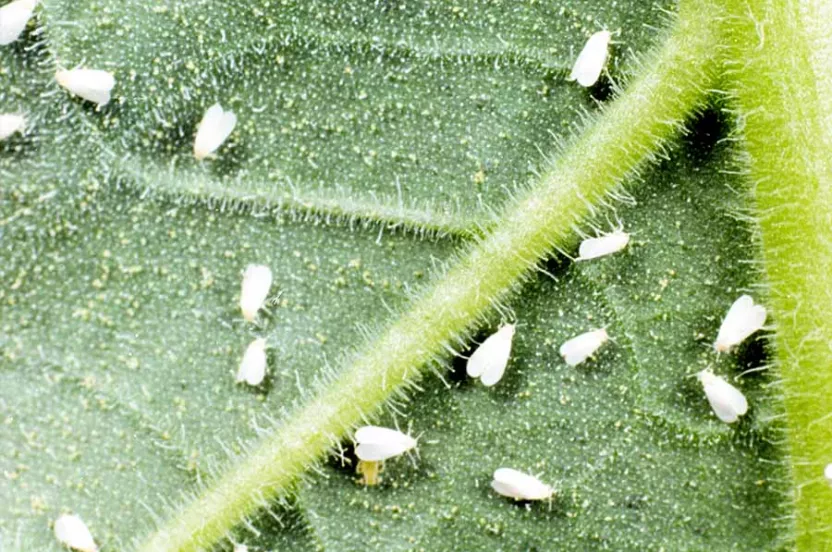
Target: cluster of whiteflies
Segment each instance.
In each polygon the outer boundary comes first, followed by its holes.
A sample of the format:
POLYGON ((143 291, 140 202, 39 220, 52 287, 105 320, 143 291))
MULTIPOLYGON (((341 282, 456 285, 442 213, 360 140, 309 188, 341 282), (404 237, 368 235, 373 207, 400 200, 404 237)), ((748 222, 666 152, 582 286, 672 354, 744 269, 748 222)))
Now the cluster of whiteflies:
MULTIPOLYGON (((243 316, 249 322, 255 321, 257 314, 264 307, 272 282, 272 273, 268 267, 260 265, 249 265, 244 272, 242 284, 240 305, 243 316)), ((54 535, 60 543, 79 552, 98 552, 98 548, 88 527, 78 515, 63 514, 54 522, 54 535)), ((264 379, 267 361, 266 356, 266 341, 262 338, 256 338, 246 349, 237 374, 237 381, 244 382, 254 386, 259 385, 264 379)), ((235 552, 248 552, 245 545, 239 544, 234 547, 235 552)))
MULTIPOLYGON (((364 426, 357 430, 354 437, 356 443, 355 452, 359 460, 358 471, 363 475, 365 484, 374 485, 378 482, 380 463, 413 450, 418 444, 416 439, 397 430, 375 426, 364 426)), ((494 472, 491 486, 499 494, 518 500, 544 500, 553 496, 554 489, 537 478, 511 468, 499 468, 494 472)))
MULTIPOLYGON (((59 85, 73 94, 102 107, 110 102, 112 90, 116 83, 114 75, 106 70, 86 68, 75 68, 69 70, 61 69, 56 72, 55 78, 59 85)), ((208 108, 198 126, 193 146, 193 155, 199 161, 213 155, 230 136, 237 124, 236 114, 226 111, 217 103, 208 108)), ((590 88, 597 82, 607 62, 611 33, 605 30, 593 33, 578 56, 568 79, 590 88)), ((39 0, 15 0, 0 9, 0 45, 6 45, 18 40, 32 16, 39 0)), ((24 115, 17 113, 0 114, 0 140, 6 139, 16 133, 25 133, 26 123, 24 115)))
MULTIPOLYGON (((374 426, 364 426, 355 433, 355 453, 359 460, 358 471, 367 485, 376 485, 382 461, 409 452, 417 446, 417 440, 397 430, 374 426)), ((484 340, 468 358, 466 370, 468 376, 479 380, 486 387, 494 386, 503 378, 509 361, 516 328, 515 324, 505 324, 484 340)), ((721 325, 713 348, 718 352, 727 352, 764 326, 767 311, 760 305, 755 305, 751 297, 744 294, 732 304, 721 325)), ((732 423, 747 412, 747 402, 741 391, 708 369, 696 374, 703 386, 706 397, 717 417, 725 423, 732 423)), ((504 466, 495 471, 491 485, 498 494, 519 500, 544 500, 553 496, 555 490, 536 477, 504 466)), ((558 349, 566 364, 573 367, 588 361, 610 339, 605 327, 588 331, 566 341, 558 349)), ((619 229, 611 233, 584 240, 579 247, 578 262, 598 258, 621 251, 629 244, 630 235, 619 229)), ((832 481, 832 464, 826 474, 832 481)))
MULTIPOLYGON (((516 326, 509 323, 484 340, 468 359, 467 374, 473 378, 478 378, 487 387, 493 386, 502 379, 509 359, 516 326)), ((715 351, 720 353, 729 351, 754 333, 762 328, 766 319, 766 309, 761 305, 756 305, 750 296, 744 294, 732 304, 721 324, 714 346, 715 351)), ((707 399, 717 417, 725 423, 733 423, 748 411, 747 401, 741 391, 707 368, 696 375, 702 384, 707 399)), ((560 346, 559 353, 567 364, 574 367, 585 362, 597 352, 610 338, 605 327, 591 330, 569 339, 560 346)), ((623 250, 629 244, 629 235, 620 229, 608 234, 584 240, 579 247, 579 255, 575 260, 582 261, 603 257, 623 250)))
MULTIPOLYGON (((268 266, 251 264, 247 267, 243 274, 240 299, 240 306, 244 319, 249 322, 255 322, 258 313, 265 305, 273 280, 272 272, 268 266)), ((247 347, 239 366, 236 378, 238 382, 244 382, 252 386, 260 385, 265 378, 267 363, 267 341, 263 338, 255 338, 247 347)))
MULTIPOLYGON (((249 265, 244 271, 241 288, 240 307, 245 321, 254 322, 258 313, 265 305, 273 279, 271 270, 265 265, 249 265)), ((79 552, 99 552, 88 527, 79 516, 66 514, 61 516, 54 522, 54 534, 60 543, 79 552)), ((237 374, 237 381, 246 383, 253 386, 259 385, 264 379, 267 365, 266 350, 266 339, 256 337, 246 349, 237 374)), ((233 552, 247 552, 248 548, 242 544, 236 544, 233 552)), ((408 450, 416 445, 411 446, 401 451, 408 450)))
MULTIPOLYGON (((367 486, 378 484, 382 462, 415 449, 418 443, 416 439, 397 430, 375 426, 364 426, 355 432, 355 453, 359 461, 357 468, 367 486)), ((480 378, 485 385, 494 385, 501 379, 509 358, 514 325, 506 325, 482 344, 470 359, 468 374, 480 378)), ((273 280, 272 271, 265 265, 248 265, 243 274, 240 301, 240 306, 244 319, 249 322, 255 322, 258 313, 265 305, 273 280)), ((502 468, 495 471, 492 486, 498 493, 520 500, 541 500, 553 496, 553 489, 536 478, 509 468, 502 468)), ((254 386, 259 385, 264 379, 267 363, 265 338, 255 338, 246 349, 237 373, 237 381, 254 386)))
MULTIPOLYGON (((55 72, 55 79, 59 85, 74 95, 102 107, 110 103, 112 91, 116 83, 114 75, 106 70, 86 68, 75 68, 70 70, 62 69, 55 72)), ((224 111, 220 104, 215 104, 207 109, 198 127, 193 147, 193 154, 196 159, 202 160, 213 155, 229 137, 235 128, 237 121, 235 114, 229 111, 224 111)), ((0 8, 0 45, 10 44, 19 38, 32 16, 39 0, 16 0, 0 8)), ((23 114, 16 113, 0 114, 0 140, 6 139, 16 133, 23 133, 26 129, 26 120, 23 114)))
MULTIPOLYGON (((377 484, 382 462, 415 449, 418 440, 397 430, 366 425, 355 432, 355 453, 359 460, 358 469, 367 485, 377 484)), ((516 328, 514 324, 505 324, 484 341, 468 359, 466 372, 489 388, 501 380, 507 367, 516 328)), ((745 294, 734 302, 723 321, 714 345, 716 352, 727 352, 762 327, 766 318, 765 308, 745 294)), ((116 81, 111 72, 95 69, 77 68, 57 71, 55 77, 58 84, 74 95, 101 106, 108 104, 116 81)), ((206 111, 198 127, 193 148, 194 158, 201 160, 213 155, 231 135, 237 123, 236 115, 215 104, 206 111)), ((732 423, 747 412, 747 401, 741 391, 708 369, 697 374, 714 413, 723 422, 732 423)), ((553 497, 554 489, 534 476, 506 467, 494 471, 491 486, 498 494, 518 500, 544 500, 553 497)), ((590 88, 597 82, 607 61, 611 32, 600 31, 591 36, 577 58, 568 79, 590 88)), ((244 320, 253 323, 266 302, 273 280, 269 266, 251 265, 245 269, 242 282, 240 306, 244 320)), ((39 0, 16 0, 0 8, 0 45, 10 44, 20 36, 31 18, 39 0)), ((606 328, 588 331, 564 342, 558 351, 569 366, 577 366, 592 357, 609 339, 606 328)), ((63 544, 81 552, 97 552, 98 548, 86 524, 77 515, 61 515, 54 524, 55 537, 63 544)), ((236 380, 256 387, 264 380, 267 364, 267 341, 257 337, 246 348, 237 372, 236 380)), ((586 261, 621 251, 629 244, 630 235, 620 230, 584 241, 580 245, 577 261, 586 261)), ((22 114, 0 114, 0 141, 26 131, 26 119, 22 114)), ((832 485, 832 462, 823 471, 826 478, 832 485)), ((245 552, 248 548, 238 543, 234 552, 245 552)))
MULTIPOLYGON (((416 448, 418 440, 398 430, 376 426, 363 426, 355 432, 355 453, 359 460, 358 470, 363 476, 364 482, 369 485, 375 485, 378 481, 378 475, 381 462, 406 453, 416 448)), ((544 500, 553 496, 554 489, 533 476, 510 468, 499 468, 494 472, 491 486, 499 494, 518 500, 544 500)))

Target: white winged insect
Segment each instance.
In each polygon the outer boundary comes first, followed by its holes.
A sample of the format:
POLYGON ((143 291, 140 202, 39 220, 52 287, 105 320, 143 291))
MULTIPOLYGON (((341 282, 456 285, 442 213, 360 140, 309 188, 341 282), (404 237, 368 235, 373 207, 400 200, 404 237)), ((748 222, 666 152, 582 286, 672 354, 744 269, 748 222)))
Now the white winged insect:
POLYGON ((63 514, 54 522, 54 532, 55 536, 60 543, 72 549, 82 552, 97 552, 98 549, 95 543, 91 533, 86 524, 77 515, 63 514))
POLYGON ((102 70, 78 68, 70 70, 58 70, 55 75, 57 83, 73 94, 101 106, 107 105, 111 98, 111 91, 115 85, 115 78, 110 72, 102 70))
POLYGON ((380 470, 380 463, 386 460, 403 454, 415 448, 418 444, 417 439, 397 430, 376 426, 363 426, 356 431, 354 439, 357 444, 354 451, 359 459, 357 470, 362 474, 365 484, 374 485, 378 483, 378 474, 380 470))
POLYGON ((503 496, 519 500, 533 501, 534 500, 545 500, 551 498, 554 493, 554 489, 541 481, 536 477, 511 468, 499 468, 494 472, 491 486, 495 492, 503 496))
POLYGON ((25 130, 26 123, 23 115, 15 114, 0 114, 0 141, 4 140, 18 132, 23 133, 25 130))
POLYGON ((510 356, 513 339, 515 332, 515 325, 507 324, 498 329, 498 331, 488 337, 474 352, 467 361, 466 370, 468 377, 479 378, 483 385, 489 387, 494 385, 502 379, 510 356))
POLYGON ((588 40, 576 60, 568 80, 573 81, 577 81, 581 86, 590 87, 596 83, 607 61, 609 44, 611 40, 611 33, 605 30, 594 33, 588 40))
POLYGON ((827 482, 832 486, 832 463, 830 463, 825 466, 824 471, 824 476, 827 482))
POLYGON ((17 40, 21 35, 32 16, 38 0, 15 0, 0 8, 0 46, 8 45, 17 40))
POLYGON ((357 445, 355 451, 360 460, 369 461, 383 461, 401 455, 417 446, 417 440, 409 435, 394 429, 376 426, 363 426, 356 431, 355 438, 357 445))
POLYGON ((236 115, 232 112, 228 111, 224 111, 220 104, 216 103, 209 108, 205 113, 198 127, 194 143, 193 152, 196 159, 201 160, 214 153, 227 139, 233 131, 236 125, 237 121, 236 115))
POLYGON ((264 379, 267 365, 266 344, 266 340, 262 338, 256 338, 248 346, 241 361, 236 377, 236 382, 245 382, 252 386, 258 386, 264 379))
POLYGON ((631 236, 619 229, 609 233, 593 238, 589 238, 582 241, 579 247, 579 256, 574 260, 583 261, 593 259, 613 254, 622 250, 628 245, 631 236))
POLYGON ((752 334, 761 329, 765 323, 767 315, 765 307, 761 305, 755 305, 752 297, 748 295, 742 295, 731 306, 721 324, 714 347, 717 352, 726 352, 743 341, 752 334))
POLYGON ((249 322, 253 322, 258 312, 264 305, 272 284, 273 278, 272 271, 268 266, 251 264, 246 267, 243 276, 241 288, 240 306, 244 319, 249 322))
POLYGON ((570 339, 561 345, 559 352, 569 366, 576 366, 582 363, 596 352, 605 343, 609 340, 609 336, 606 330, 602 328, 584 333, 570 339))
POLYGON ((698 373, 697 377, 702 384, 708 401, 713 411, 722 422, 730 424, 735 422, 747 412, 748 406, 747 400, 741 391, 726 381, 723 377, 715 375, 711 370, 707 369, 698 373))

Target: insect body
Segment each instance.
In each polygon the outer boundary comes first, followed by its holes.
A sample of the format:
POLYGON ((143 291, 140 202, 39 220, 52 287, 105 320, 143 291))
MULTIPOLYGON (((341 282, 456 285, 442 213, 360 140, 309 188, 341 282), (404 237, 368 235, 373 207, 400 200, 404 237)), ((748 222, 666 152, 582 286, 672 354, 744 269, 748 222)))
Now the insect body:
POLYGON ((579 247, 579 255, 576 261, 584 261, 616 253, 624 249, 628 244, 630 239, 630 235, 620 230, 597 237, 587 239, 582 241, 579 247))
POLYGON ((265 339, 257 338, 248 345, 240 364, 236 378, 237 382, 245 382, 250 385, 255 386, 259 385, 264 380, 267 362, 266 349, 266 343, 265 339))
POLYGON ((16 132, 24 132, 25 128, 25 119, 22 115, 16 114, 0 114, 0 140, 4 140, 8 138, 16 132))
POLYGON ((38 0, 16 0, 4 6, 0 7, 0 46, 7 45, 17 40, 22 33, 32 16, 33 12, 38 0))
POLYGON ((373 461, 367 461, 359 460, 356 471, 361 475, 363 483, 368 486, 373 486, 379 484, 379 474, 382 470, 382 466, 381 462, 373 461))
POLYGON ((86 524, 77 515, 63 514, 54 522, 54 533, 58 541, 62 544, 80 552, 97 552, 98 549, 90 532, 86 524))
POLYGON ((729 424, 737 421, 739 417, 745 414, 748 408, 748 403, 743 393, 720 376, 715 375, 709 370, 703 370, 697 374, 697 377, 702 384, 708 401, 713 411, 721 421, 729 424))
POLYGON ((579 55, 574 65, 568 80, 573 81, 577 81, 581 86, 588 87, 593 86, 597 81, 607 60, 608 54, 608 47, 611 40, 611 33, 608 31, 601 31, 593 34, 588 40, 579 55))
POLYGON ((570 339, 561 345, 559 352, 569 366, 575 366, 582 363, 596 352, 602 345, 608 341, 609 337, 605 329, 600 329, 587 332, 570 339))
POLYGON ((244 271, 241 290, 240 306, 242 311, 243 317, 250 322, 254 321, 257 313, 263 306, 267 297, 272 284, 273 276, 269 267, 262 265, 248 265, 244 271))
POLYGON ((360 461, 358 467, 358 472, 362 474, 365 484, 374 485, 378 483, 378 475, 381 469, 380 462, 401 455, 417 446, 417 440, 412 437, 397 430, 375 426, 365 426, 358 429, 355 434, 356 447, 355 452, 360 461))
POLYGON ((494 385, 502 379, 510 355, 515 328, 513 324, 503 326, 496 332, 487 338, 468 359, 466 370, 469 377, 479 378, 483 385, 489 387, 494 385))
POLYGON ((755 305, 752 297, 748 295, 742 295, 733 303, 722 322, 714 346, 716 352, 726 352, 743 341, 752 334, 761 329, 765 322, 767 315, 765 307, 761 305, 755 305))
POLYGON ((492 488, 499 494, 517 500, 542 500, 549 499, 554 493, 553 488, 535 477, 511 468, 499 468, 494 472, 491 484, 492 488))
POLYGON ((361 461, 382 461, 402 454, 416 447, 417 441, 412 437, 397 430, 375 426, 365 426, 358 429, 355 434, 355 440, 358 445, 355 450, 356 454, 361 461))
POLYGON ((112 74, 104 70, 86 69, 79 69, 69 70, 60 70, 56 72, 55 77, 57 82, 64 88, 73 94, 87 100, 102 106, 106 105, 111 100, 111 91, 115 84, 115 80, 112 74))
POLYGON ((215 152, 227 139, 235 128, 237 121, 236 115, 232 112, 228 111, 224 111, 220 104, 218 103, 211 106, 205 113, 198 127, 193 149, 194 155, 197 160, 202 160, 215 152))

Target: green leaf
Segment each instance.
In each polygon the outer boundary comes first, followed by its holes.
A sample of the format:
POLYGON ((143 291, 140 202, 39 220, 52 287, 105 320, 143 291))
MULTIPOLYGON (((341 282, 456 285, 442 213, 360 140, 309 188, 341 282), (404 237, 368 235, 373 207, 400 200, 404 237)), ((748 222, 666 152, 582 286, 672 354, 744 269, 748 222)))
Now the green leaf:
POLYGON ((578 86, 565 86, 563 78, 588 32, 602 26, 621 30, 618 64, 630 57, 630 49, 643 50, 655 34, 645 23, 658 21, 660 10, 649 2, 612 10, 599 6, 542 4, 517 11, 512 3, 496 2, 484 9, 476 3, 429 2, 421 5, 392 2, 347 2, 334 10, 328 2, 224 2, 222 8, 198 3, 84 2, 51 0, 44 10, 46 33, 58 66, 84 65, 113 71, 118 79, 114 103, 95 119, 106 145, 137 187, 225 200, 253 197, 301 210, 396 221, 419 228, 460 230, 485 217, 533 173, 543 152, 552 152, 559 138, 567 136, 593 102, 578 86), (198 163, 191 158, 191 140, 204 110, 217 101, 236 112, 241 123, 217 163, 198 163))
POLYGON ((333 458, 324 479, 317 478, 300 493, 313 529, 328 550, 359 550, 361 545, 380 550, 778 550, 778 525, 759 522, 776 516, 783 475, 779 451, 769 443, 775 434, 767 422, 773 406, 762 375, 749 373, 737 378, 754 411, 737 429, 723 425, 711 414, 699 384, 691 375, 715 363, 719 372, 735 376, 760 364, 760 348, 751 344, 738 357, 716 359, 710 346, 725 306, 751 282, 745 259, 748 231, 730 215, 741 205, 729 185, 737 182, 718 173, 728 156, 724 147, 705 155, 693 145, 653 173, 636 197, 637 205, 616 210, 636 239, 626 254, 594 262, 550 267, 557 280, 540 275, 512 305, 518 324, 513 359, 502 382, 488 389, 465 377, 463 360, 455 365, 450 390, 435 382, 416 398, 406 417, 385 419, 422 434, 419 455, 411 467, 405 458, 387 462, 379 487, 363 487, 351 466, 333 458), (514 504, 490 491, 491 473, 501 466, 536 474, 559 489, 553 504, 514 504), (595 360, 571 369, 557 355, 558 345, 582 331, 605 326, 613 339, 595 360), (720 238, 735 231, 733 240, 720 238))
MULTIPOLYGON (((81 514, 105 551, 128 549, 169 517, 319 386, 356 344, 389 322, 437 264, 453 257, 461 236, 473 235, 595 107, 592 95, 563 79, 588 33, 604 26, 621 30, 610 70, 619 79, 652 42, 662 11, 650 3, 597 4, 440 2, 248 2, 200 3, 43 0, 35 27, 17 43, 0 50, 0 112, 24 110, 31 121, 28 134, 0 144, 0 262, 1 442, 3 543, 15 550, 58 550, 48 523, 64 510, 81 514), (81 64, 116 72, 114 103, 99 110, 67 95, 51 81, 54 67, 81 64), (215 161, 197 163, 190 155, 193 133, 204 109, 217 100, 237 112, 241 124, 215 161), (256 326, 243 324, 237 306, 241 270, 250 262, 269 264, 275 273, 275 303, 256 326), (269 379, 259 390, 235 385, 233 375, 245 345, 257 335, 269 339, 269 379)), ((387 464, 379 488, 359 487, 352 468, 336 461, 302 485, 297 502, 279 505, 232 537, 272 550, 445 549, 764 549, 784 535, 768 520, 780 516, 780 457, 768 419, 777 409, 757 371, 738 378, 753 407, 738 429, 716 423, 692 374, 712 362, 722 374, 736 376, 765 362, 758 344, 718 361, 708 348, 722 315, 738 292, 753 282, 745 227, 731 216, 742 208, 727 151, 711 142, 725 132, 710 114, 693 124, 700 134, 649 176, 634 205, 615 211, 635 237, 631 249, 616 257, 582 265, 554 264, 510 305, 520 324, 508 377, 491 391, 466 380, 458 363, 447 387, 434 377, 394 421, 424 434, 415 468, 402 458, 387 464), (552 505, 516 506, 487 490, 493 468, 508 465, 540 474, 560 490, 552 505), (614 340, 593 363, 571 370, 558 359, 557 347, 567 337, 607 323, 614 340)))
POLYGON ((770 308, 777 322, 775 336, 777 367, 782 391, 789 444, 790 476, 794 488, 793 509, 795 548, 802 551, 822 550, 832 548, 832 527, 828 522, 832 504, 828 478, 823 476, 832 455, 832 421, 826 399, 832 391, 832 294, 828 293, 832 286, 832 243, 829 239, 829 222, 832 218, 832 103, 827 93, 832 79, 829 69, 832 54, 830 4, 822 2, 771 2, 764 0, 750 3, 724 2, 731 15, 730 28, 735 37, 729 56, 730 73, 729 88, 735 100, 733 106, 743 124, 736 133, 742 137, 760 235, 770 308))

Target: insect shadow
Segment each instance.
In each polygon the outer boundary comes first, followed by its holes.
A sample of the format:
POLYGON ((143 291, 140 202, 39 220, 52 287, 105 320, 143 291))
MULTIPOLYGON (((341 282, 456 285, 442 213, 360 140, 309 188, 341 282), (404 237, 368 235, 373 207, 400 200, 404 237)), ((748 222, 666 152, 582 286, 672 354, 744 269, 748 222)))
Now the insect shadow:
POLYGON ((691 130, 686 136, 685 141, 693 146, 685 149, 700 158, 707 159, 711 154, 713 149, 727 136, 731 134, 731 122, 728 117, 726 110, 719 109, 719 105, 706 109, 697 115, 687 128, 691 130))
POLYGON ((763 373, 765 370, 755 370, 755 368, 766 366, 771 362, 771 357, 766 346, 766 338, 758 336, 752 336, 752 338, 745 341, 738 347, 734 353, 736 357, 736 365, 748 373, 763 373))
POLYGON ((614 88, 611 80, 606 76, 602 74, 598 81, 587 90, 593 100, 599 103, 605 103, 613 99, 614 95, 614 88))

